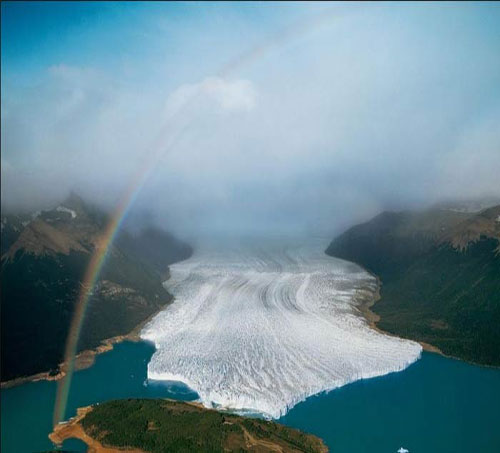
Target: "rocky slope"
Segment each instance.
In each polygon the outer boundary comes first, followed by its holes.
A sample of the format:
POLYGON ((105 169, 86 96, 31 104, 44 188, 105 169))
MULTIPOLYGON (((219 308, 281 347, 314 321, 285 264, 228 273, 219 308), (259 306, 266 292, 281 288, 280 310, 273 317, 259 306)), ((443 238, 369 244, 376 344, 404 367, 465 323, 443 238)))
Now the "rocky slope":
MULTIPOLYGON (((26 215, 2 216, 1 301, 1 349, 2 381, 51 370, 55 373, 63 357, 64 345, 84 274, 96 242, 107 222, 106 214, 83 202, 79 197, 72 195, 61 205, 52 210, 26 215)), ((88 308, 78 347, 79 351, 97 347, 104 339, 128 333, 169 301, 171 297, 161 285, 168 273, 168 264, 188 257, 191 252, 190 248, 166 233, 156 232, 154 238, 157 242, 154 256, 151 252, 151 230, 133 236, 122 230, 108 253, 106 262, 88 308), (168 258, 159 261, 156 255, 163 255, 168 258)))
POLYGON ((372 310, 382 317, 377 326, 394 334, 432 344, 447 354, 482 364, 500 365, 500 222, 500 205, 477 212, 463 210, 436 208, 421 212, 385 212, 366 223, 351 228, 332 241, 325 253, 359 263, 380 277, 382 282, 381 299, 372 310))

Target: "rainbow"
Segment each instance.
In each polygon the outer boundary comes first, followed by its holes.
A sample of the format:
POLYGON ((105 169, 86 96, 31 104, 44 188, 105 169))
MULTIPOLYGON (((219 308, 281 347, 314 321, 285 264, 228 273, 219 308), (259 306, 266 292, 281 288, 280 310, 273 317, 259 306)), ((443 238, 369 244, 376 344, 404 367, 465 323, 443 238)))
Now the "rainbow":
MULTIPOLYGON (((72 318, 64 352, 65 373, 58 384, 52 424, 55 426, 64 420, 72 377, 74 371, 77 346, 88 305, 106 259, 107 254, 122 223, 145 183, 159 161, 178 141, 188 128, 189 124, 177 129, 177 133, 168 133, 173 123, 169 123, 163 128, 144 162, 119 200, 103 234, 95 242, 95 248, 85 273, 81 290, 78 297, 75 311, 72 318), (166 133, 171 140, 166 146, 164 140, 166 133)), ((227 77, 244 65, 252 62, 261 57, 274 48, 284 44, 292 39, 305 34, 321 25, 329 23, 334 14, 338 18, 339 8, 333 8, 327 12, 295 24, 285 29, 267 41, 241 54, 231 61, 216 74, 220 77, 227 77)), ((173 116, 177 116, 198 97, 200 93, 194 93, 173 116)))
POLYGON ((88 265, 83 279, 82 286, 71 322, 64 352, 64 361, 66 365, 65 374, 58 384, 53 420, 54 427, 64 419, 71 381, 74 370, 77 346, 88 305, 103 266, 106 260, 107 253, 122 223, 139 192, 135 187, 141 187, 149 174, 150 169, 144 168, 120 199, 114 212, 106 227, 104 232, 94 243, 95 248, 88 265))

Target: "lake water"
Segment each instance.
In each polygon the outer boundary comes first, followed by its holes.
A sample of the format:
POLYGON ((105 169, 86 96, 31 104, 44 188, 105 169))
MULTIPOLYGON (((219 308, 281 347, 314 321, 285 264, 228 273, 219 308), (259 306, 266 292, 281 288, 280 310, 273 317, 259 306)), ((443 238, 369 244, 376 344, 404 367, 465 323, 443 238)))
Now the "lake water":
MULTIPOLYGON (((471 452, 498 453, 500 449, 500 370, 475 366, 424 352, 421 359, 402 372, 356 382, 331 392, 312 397, 296 406, 278 421, 320 436, 335 453, 392 453, 403 447, 414 453, 471 452)), ((126 342, 115 346, 114 350, 98 356, 93 367, 75 373, 70 394, 66 418, 75 415, 77 407, 111 399, 131 397, 160 397, 194 401, 198 396, 181 384, 168 385, 157 383, 145 385, 147 365, 155 349, 149 344, 126 342)), ((4 453, 38 452, 53 448, 47 436, 50 430, 57 383, 40 381, 1 391, 1 446, 4 453)), ((66 450, 85 451, 84 445, 76 440, 63 444, 66 450)))
MULTIPOLYGON (((145 386, 148 363, 154 351, 154 346, 145 342, 125 342, 115 346, 114 350, 97 356, 93 367, 74 373, 69 396, 66 418, 76 415, 76 408, 108 400, 131 397, 150 398, 173 398, 181 400, 197 400, 197 395, 182 384, 170 385, 151 383, 145 386)), ((1 391, 1 429, 2 453, 38 452, 54 448, 47 436, 51 432, 52 419, 57 382, 39 381, 7 389, 1 391)), ((64 449, 68 450, 85 451, 84 445, 80 442, 69 442, 64 444, 64 449)))

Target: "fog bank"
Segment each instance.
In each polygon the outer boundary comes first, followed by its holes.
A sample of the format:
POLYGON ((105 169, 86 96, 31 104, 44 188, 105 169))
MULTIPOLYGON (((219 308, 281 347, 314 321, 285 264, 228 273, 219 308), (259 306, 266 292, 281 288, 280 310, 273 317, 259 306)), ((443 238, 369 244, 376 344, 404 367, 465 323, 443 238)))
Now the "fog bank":
POLYGON ((134 186, 137 175, 146 175, 130 212, 131 219, 147 218, 183 236, 213 233, 300 233, 329 234, 384 210, 424 206, 440 200, 500 196, 500 12, 498 4, 356 5, 252 4, 169 5, 142 6, 119 4, 70 9, 55 5, 38 5, 32 9, 2 3, 2 207, 33 209, 60 201, 70 190, 111 209, 123 192, 134 186), (221 75, 231 60, 238 63, 221 75))

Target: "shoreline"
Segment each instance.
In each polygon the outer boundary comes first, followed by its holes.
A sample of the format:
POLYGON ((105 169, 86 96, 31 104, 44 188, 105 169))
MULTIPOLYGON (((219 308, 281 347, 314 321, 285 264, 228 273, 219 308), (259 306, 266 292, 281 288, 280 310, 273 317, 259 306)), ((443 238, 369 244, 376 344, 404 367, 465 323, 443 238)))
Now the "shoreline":
POLYGON ((487 368, 500 369, 500 366, 492 365, 488 365, 462 359, 462 358, 446 354, 437 347, 429 343, 414 339, 402 337, 398 335, 380 329, 377 325, 381 318, 378 314, 372 311, 371 308, 381 299, 380 290, 382 286, 382 282, 379 277, 358 263, 354 263, 376 279, 377 285, 377 289, 373 297, 361 298, 361 303, 357 308, 364 317, 370 327, 374 330, 382 334, 419 343, 424 351, 437 354, 449 359, 460 361, 475 366, 487 368))
MULTIPOLYGON (((229 414, 217 420, 216 424, 209 428, 210 431, 220 431, 223 451, 247 451, 280 452, 295 451, 293 452, 314 451, 320 453, 327 453, 329 449, 321 438, 316 435, 285 425, 273 421, 270 430, 265 420, 253 420, 234 414, 229 414), (225 425, 234 425, 242 428, 237 438, 230 438, 235 433, 234 428, 224 432, 225 425), (290 430, 296 436, 295 439, 289 437, 290 430), (283 431, 284 435, 276 432, 276 430, 283 431), (250 426, 246 425, 246 421, 250 421, 250 426), (304 436, 309 439, 302 440, 304 436)), ((65 422, 57 424, 48 435, 49 440, 58 448, 62 448, 64 442, 70 439, 77 439, 85 443, 90 453, 147 453, 140 448, 127 446, 115 446, 111 444, 105 444, 103 439, 109 431, 100 430, 93 425, 88 426, 86 430, 83 421, 94 410, 99 411, 98 403, 93 405, 78 408, 76 415, 65 422)), ((210 416, 219 411, 207 408, 196 402, 181 402, 167 398, 160 400, 161 407, 169 406, 170 417, 175 417, 186 412, 202 417, 210 416)), ((158 430, 157 422, 152 415, 147 423, 147 431, 153 431, 158 430)), ((193 433, 187 434, 188 438, 193 438, 193 433)), ((201 452, 210 444, 206 444, 201 452)), ((207 418, 201 418, 202 423, 207 418)))
MULTIPOLYGON (((82 351, 75 356, 75 364, 74 371, 84 370, 91 367, 94 363, 97 355, 110 351, 114 348, 114 345, 127 341, 136 342, 143 341, 140 336, 140 332, 144 326, 167 306, 173 302, 173 298, 143 321, 127 334, 108 338, 101 341, 100 345, 93 349, 86 350, 82 351)), ((377 283, 377 288, 373 296, 364 296, 359 298, 360 303, 356 307, 368 323, 369 327, 382 334, 412 341, 419 343, 425 351, 436 353, 445 357, 460 360, 462 359, 446 355, 438 348, 430 344, 416 340, 407 339, 383 330, 376 326, 381 317, 370 309, 381 299, 380 291, 382 283, 379 277, 357 263, 356 264, 375 278, 377 283)), ((55 375, 50 375, 49 371, 43 372, 28 376, 25 376, 2 382, 0 384, 0 389, 6 389, 32 382, 45 381, 57 381, 61 379, 66 375, 67 363, 63 362, 59 364, 60 372, 55 375)), ((475 365, 488 367, 489 366, 468 362, 475 365)))
MULTIPOLYGON (((97 355, 113 350, 114 345, 127 341, 135 342, 144 341, 140 336, 140 332, 145 325, 166 307, 173 302, 173 298, 161 307, 161 308, 150 315, 127 334, 112 337, 102 340, 100 345, 95 348, 82 351, 75 356, 75 360, 74 371, 84 370, 91 367, 94 363, 97 355)), ((38 373, 33 375, 20 377, 6 381, 0 382, 0 389, 7 389, 32 382, 45 381, 57 381, 63 378, 66 374, 68 363, 63 361, 59 366, 60 371, 55 375, 50 375, 49 371, 38 373)))
POLYGON ((77 409, 77 415, 71 418, 66 422, 60 423, 54 427, 52 432, 48 436, 52 443, 58 446, 62 446, 63 442, 70 439, 76 439, 80 440, 86 444, 90 453, 144 453, 144 450, 106 447, 96 439, 90 436, 83 428, 80 422, 85 416, 93 410, 93 406, 86 406, 77 409))
POLYGON ((380 329, 377 325, 381 318, 378 314, 372 311, 371 309, 381 298, 380 290, 382 286, 382 282, 378 276, 372 273, 357 263, 356 264, 376 279, 377 284, 377 288, 373 296, 374 297, 367 297, 361 298, 361 303, 357 308, 366 320, 370 328, 382 334, 419 343, 423 350, 441 355, 448 358, 455 358, 446 355, 437 347, 431 344, 413 339, 405 338, 380 329))
MULTIPOLYGON (((117 448, 104 446, 101 442, 91 436, 85 431, 80 422, 85 416, 93 410, 94 405, 77 408, 77 414, 66 421, 60 423, 55 426, 48 436, 51 442, 55 445, 59 447, 67 440, 72 439, 76 439, 80 440, 86 444, 90 453, 145 453, 143 450, 137 449, 117 448)), ((195 402, 183 402, 186 404, 194 406, 200 409, 207 410, 201 403, 195 402)), ((171 399, 165 398, 168 401, 177 401, 171 399)))
MULTIPOLYGON (((450 359, 457 360, 477 366, 498 369, 500 366, 482 364, 446 354, 437 347, 428 343, 414 339, 402 337, 392 333, 380 329, 377 325, 381 318, 378 314, 370 310, 381 298, 380 290, 382 286, 382 282, 379 277, 358 263, 354 263, 376 279, 377 288, 372 296, 363 296, 358 299, 360 303, 356 307, 367 322, 370 328, 382 334, 419 343, 424 351, 434 353, 450 359)), ((174 301, 173 297, 158 310, 153 313, 133 329, 128 334, 120 335, 102 340, 100 345, 93 349, 86 350, 82 351, 75 356, 75 364, 74 371, 90 368, 94 363, 97 355, 110 351, 114 348, 114 345, 127 341, 135 342, 144 341, 140 336, 140 332, 145 325, 164 309, 174 301)), ((66 374, 67 362, 59 363, 60 373, 51 376, 49 371, 38 373, 33 375, 16 378, 6 381, 0 383, 0 389, 7 389, 31 382, 46 381, 57 381, 63 378, 66 374)))

